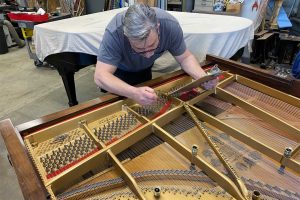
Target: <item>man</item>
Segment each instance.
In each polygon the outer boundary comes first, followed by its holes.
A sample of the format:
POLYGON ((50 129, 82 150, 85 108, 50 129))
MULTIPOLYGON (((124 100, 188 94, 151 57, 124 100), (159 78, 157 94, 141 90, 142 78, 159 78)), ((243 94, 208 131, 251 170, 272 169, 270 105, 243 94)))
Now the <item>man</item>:
MULTIPOLYGON (((181 66, 183 70, 195 79, 199 79, 206 74, 190 51, 186 47, 183 37, 183 32, 177 20, 168 13, 163 10, 156 8, 151 8, 144 4, 135 4, 127 9, 127 11, 117 14, 108 25, 104 34, 103 39, 100 45, 94 78, 96 84, 102 88, 112 93, 127 97, 134 100, 141 105, 147 105, 152 104, 157 100, 157 96, 154 90, 149 87, 134 87, 133 85, 152 79, 151 69, 155 60, 162 55, 164 51, 168 51, 174 56, 176 60, 181 66)), ((203 84, 205 88, 210 89, 216 85, 217 79, 203 84)))

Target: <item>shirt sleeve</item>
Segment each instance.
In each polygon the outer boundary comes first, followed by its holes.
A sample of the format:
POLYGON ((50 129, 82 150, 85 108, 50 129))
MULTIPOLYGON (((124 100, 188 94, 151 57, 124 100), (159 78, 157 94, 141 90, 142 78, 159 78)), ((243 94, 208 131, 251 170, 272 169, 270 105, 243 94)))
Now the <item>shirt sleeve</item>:
POLYGON ((178 56, 183 54, 186 50, 186 45, 183 36, 183 32, 179 24, 174 22, 173 23, 169 23, 170 27, 170 45, 169 52, 174 56, 178 56))
POLYGON ((98 52, 97 60, 117 67, 121 60, 122 55, 122 51, 120 46, 120 42, 118 39, 118 35, 116 34, 111 33, 110 31, 106 30, 104 34, 103 39, 100 44, 100 46, 98 52))

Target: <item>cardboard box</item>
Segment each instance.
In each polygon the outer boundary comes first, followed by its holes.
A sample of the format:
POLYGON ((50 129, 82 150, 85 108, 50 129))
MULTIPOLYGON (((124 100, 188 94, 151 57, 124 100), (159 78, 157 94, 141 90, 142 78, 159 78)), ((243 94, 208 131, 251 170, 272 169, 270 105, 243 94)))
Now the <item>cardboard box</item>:
POLYGON ((241 3, 237 3, 235 4, 227 4, 226 8, 226 12, 230 12, 239 13, 241 10, 242 4, 241 3))

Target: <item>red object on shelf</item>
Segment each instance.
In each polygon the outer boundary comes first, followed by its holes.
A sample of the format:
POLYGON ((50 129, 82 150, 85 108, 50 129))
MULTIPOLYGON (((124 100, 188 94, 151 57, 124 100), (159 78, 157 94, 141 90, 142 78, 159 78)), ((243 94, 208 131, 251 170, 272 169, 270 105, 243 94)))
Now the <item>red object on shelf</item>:
POLYGON ((7 14, 11 21, 15 21, 20 20, 36 22, 45 22, 49 20, 49 18, 48 14, 41 15, 37 14, 20 13, 14 13, 12 12, 7 14))

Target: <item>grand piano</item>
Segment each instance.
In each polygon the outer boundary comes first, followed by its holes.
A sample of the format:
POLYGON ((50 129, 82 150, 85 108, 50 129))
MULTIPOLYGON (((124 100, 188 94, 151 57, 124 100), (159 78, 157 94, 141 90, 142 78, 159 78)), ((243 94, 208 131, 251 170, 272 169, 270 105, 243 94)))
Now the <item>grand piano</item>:
MULTIPOLYGON (((44 117, 16 126, 8 119, 0 121, 0 131, 9 153, 9 158, 14 168, 25 199, 187 199, 237 199, 241 200, 252 199, 284 199, 295 200, 300 198, 300 144, 300 99, 242 76, 224 71, 219 75, 220 82, 215 89, 206 91, 196 86, 188 91, 178 92, 185 86, 193 83, 193 79, 180 70, 142 84, 153 88, 159 93, 159 101, 151 106, 142 106, 129 99, 110 94, 44 117)), ((215 61, 221 68, 227 64, 215 61)))
MULTIPOLYGON (((34 37, 36 53, 40 61, 46 61, 57 69, 63 81, 69 101, 69 107, 78 104, 75 87, 74 78, 75 72, 89 65, 95 64, 97 52, 105 30, 106 26, 114 15, 125 10, 127 8, 122 8, 83 16, 35 26, 34 31, 34 37)), ((185 41, 189 50, 196 56, 199 61, 203 61, 208 53, 226 58, 230 58, 241 48, 245 47, 254 36, 252 21, 244 18, 193 13, 173 12, 169 12, 178 20, 182 27, 185 41)), ((177 65, 173 59, 166 59, 158 60, 155 65, 158 70, 177 65)))

